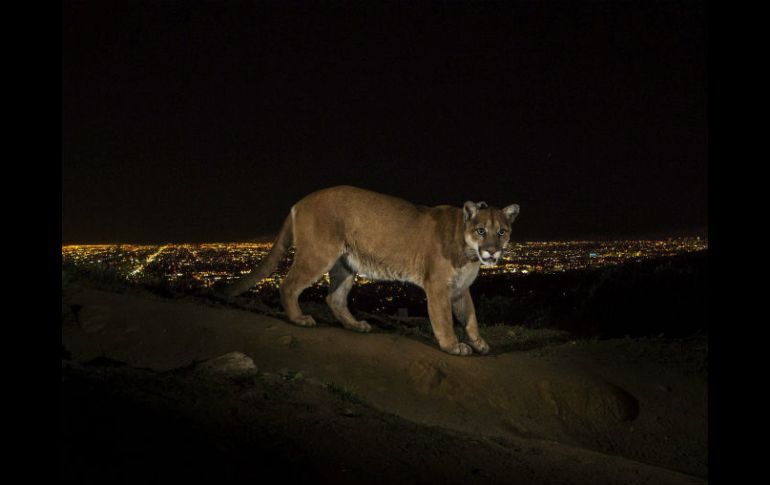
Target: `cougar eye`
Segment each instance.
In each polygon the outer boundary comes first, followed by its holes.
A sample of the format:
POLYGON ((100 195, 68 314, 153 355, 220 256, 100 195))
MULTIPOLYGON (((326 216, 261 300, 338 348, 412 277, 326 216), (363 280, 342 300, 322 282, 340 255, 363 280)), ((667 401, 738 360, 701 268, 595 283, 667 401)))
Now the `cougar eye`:
POLYGON ((478 228, 476 232, 480 235, 483 236, 485 235, 487 231, 486 230, 485 228, 478 228))
POLYGON ((505 235, 506 231, 505 229, 501 229, 498 231, 498 235, 501 236, 505 235))

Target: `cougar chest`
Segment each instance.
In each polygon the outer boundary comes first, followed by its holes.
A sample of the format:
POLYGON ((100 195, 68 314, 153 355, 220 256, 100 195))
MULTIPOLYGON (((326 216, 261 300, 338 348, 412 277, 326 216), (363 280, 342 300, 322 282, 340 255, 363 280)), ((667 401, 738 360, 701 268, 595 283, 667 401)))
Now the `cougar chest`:
POLYGON ((477 277, 479 271, 480 265, 478 262, 472 262, 464 265, 456 270, 454 275, 449 282, 451 287, 459 291, 463 290, 469 287, 477 277))

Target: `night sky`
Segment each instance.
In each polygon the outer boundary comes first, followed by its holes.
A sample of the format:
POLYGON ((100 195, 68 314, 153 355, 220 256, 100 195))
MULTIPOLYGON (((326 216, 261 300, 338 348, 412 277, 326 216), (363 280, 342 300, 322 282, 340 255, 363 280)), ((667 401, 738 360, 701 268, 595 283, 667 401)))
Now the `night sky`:
POLYGON ((704 233, 707 222, 707 10, 700 2, 594 2, 544 3, 435 2, 422 4, 361 2, 279 2, 65 2, 63 8, 62 243, 246 241, 276 233, 292 204, 308 193, 327 186, 352 184, 428 205, 450 204, 460 207, 465 200, 483 200, 500 207, 517 202, 522 208, 513 230, 513 240, 643 237, 704 233))

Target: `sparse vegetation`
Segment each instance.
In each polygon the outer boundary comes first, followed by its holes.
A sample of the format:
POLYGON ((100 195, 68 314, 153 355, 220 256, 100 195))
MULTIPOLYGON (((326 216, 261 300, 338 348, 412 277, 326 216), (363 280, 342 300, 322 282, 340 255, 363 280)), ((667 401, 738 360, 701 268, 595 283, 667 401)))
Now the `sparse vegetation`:
POLYGON ((350 387, 343 385, 339 385, 331 382, 327 382, 326 385, 328 390, 334 394, 338 396, 343 400, 353 404, 365 404, 364 400, 350 387))
POLYGON ((486 326, 482 330, 482 336, 492 345, 496 353, 530 350, 549 346, 566 342, 573 338, 567 331, 544 328, 532 328, 521 325, 509 325, 501 324, 499 325, 486 326))
POLYGON ((676 256, 630 263, 596 270, 576 271, 560 274, 537 274, 509 277, 495 277, 477 280, 472 289, 477 305, 477 313, 480 324, 493 325, 503 323, 521 325, 534 329, 545 328, 565 330, 577 336, 608 338, 629 335, 636 337, 655 336, 663 332, 670 337, 684 337, 697 332, 707 332, 707 304, 706 300, 707 270, 707 251, 676 256))

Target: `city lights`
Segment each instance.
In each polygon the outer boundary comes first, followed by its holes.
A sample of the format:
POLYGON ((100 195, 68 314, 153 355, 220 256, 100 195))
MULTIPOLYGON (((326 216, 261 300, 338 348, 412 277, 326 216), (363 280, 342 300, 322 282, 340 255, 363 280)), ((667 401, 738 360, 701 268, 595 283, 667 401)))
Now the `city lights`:
MULTIPOLYGON (((114 271, 130 280, 147 276, 159 277, 171 282, 186 278, 190 284, 211 287, 214 283, 234 281, 254 268, 269 252, 272 243, 207 243, 201 244, 133 245, 126 244, 108 245, 70 245, 62 247, 62 262, 78 265, 94 265, 114 271)), ((665 240, 522 242, 510 244, 500 264, 493 267, 482 267, 478 278, 496 274, 529 275, 536 273, 555 273, 613 265, 652 258, 669 256, 707 249, 707 240, 700 238, 673 238, 665 240)), ((290 250, 273 274, 259 283, 252 291, 258 292, 270 286, 277 287, 291 265, 293 250, 290 250)), ((322 287, 328 284, 328 274, 315 284, 322 287)), ((366 285, 371 282, 359 276, 355 282, 366 285)))

